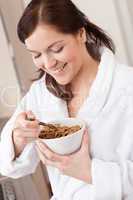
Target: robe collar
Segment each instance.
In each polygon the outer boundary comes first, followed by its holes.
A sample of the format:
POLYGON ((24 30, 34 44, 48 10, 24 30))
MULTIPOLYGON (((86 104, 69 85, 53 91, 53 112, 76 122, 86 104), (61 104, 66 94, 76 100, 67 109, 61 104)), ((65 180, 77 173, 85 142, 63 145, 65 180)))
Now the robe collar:
MULTIPOLYGON (((91 124, 93 121, 98 115, 104 107, 108 100, 110 91, 111 91, 116 65, 115 57, 113 53, 108 49, 104 47, 101 51, 101 58, 96 76, 89 90, 90 90, 88 96, 79 110, 76 117, 85 120, 91 124)), ((54 96, 47 90, 49 97, 46 97, 50 100, 48 102, 49 106, 51 103, 51 114, 52 112, 54 113, 51 117, 55 118, 69 117, 67 105, 67 102, 54 96), (57 116, 55 113, 58 113, 57 116), (54 112, 53 111, 54 108, 54 112)))

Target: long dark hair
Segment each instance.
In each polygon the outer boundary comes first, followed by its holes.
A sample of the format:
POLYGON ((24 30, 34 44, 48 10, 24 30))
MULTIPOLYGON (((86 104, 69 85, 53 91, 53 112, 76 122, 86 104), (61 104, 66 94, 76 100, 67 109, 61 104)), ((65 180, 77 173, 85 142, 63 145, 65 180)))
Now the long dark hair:
MULTIPOLYGON (((71 0, 32 0, 26 8, 18 24, 17 29, 18 36, 21 41, 21 42, 25 43, 25 40, 33 33, 36 28, 38 24, 43 23, 55 26, 60 32, 67 34, 73 34, 77 33, 80 29, 80 28, 84 27, 86 31, 87 38, 86 47, 88 51, 88 52, 93 59, 97 61, 100 61, 100 48, 104 46, 111 50, 114 54, 115 52, 115 48, 112 40, 101 28, 94 24, 90 21, 89 20, 84 13, 79 10, 72 2, 71 0)), ((55 79, 53 77, 46 73, 46 83, 47 89, 51 92, 56 96, 65 100, 70 100, 73 96, 70 89, 69 85, 63 86, 57 83, 55 79)), ((45 72, 44 71, 40 69, 38 78, 37 78, 33 80, 37 80, 39 79, 43 76, 45 72)))

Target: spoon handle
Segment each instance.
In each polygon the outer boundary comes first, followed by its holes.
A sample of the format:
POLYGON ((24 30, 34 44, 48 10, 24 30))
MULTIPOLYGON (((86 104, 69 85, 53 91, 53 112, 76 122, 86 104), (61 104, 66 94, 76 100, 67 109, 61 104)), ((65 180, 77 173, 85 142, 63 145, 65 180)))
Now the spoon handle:
MULTIPOLYGON (((54 128, 55 130, 56 127, 54 125, 47 123, 39 121, 39 125, 46 126, 48 126, 50 128, 54 128)), ((36 120, 33 118, 28 118, 27 120, 32 121, 36 120)))

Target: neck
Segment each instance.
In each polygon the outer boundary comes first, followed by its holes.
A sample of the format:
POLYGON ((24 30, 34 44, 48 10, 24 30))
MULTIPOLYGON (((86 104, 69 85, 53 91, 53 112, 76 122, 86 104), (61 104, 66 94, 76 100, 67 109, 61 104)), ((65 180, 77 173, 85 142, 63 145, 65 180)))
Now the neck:
POLYGON ((88 95, 89 91, 89 89, 91 86, 96 76, 98 69, 98 67, 99 63, 93 59, 92 58, 88 53, 87 51, 87 55, 84 63, 80 70, 74 79, 71 83, 71 90, 75 98, 77 95, 78 97, 81 96, 88 95))

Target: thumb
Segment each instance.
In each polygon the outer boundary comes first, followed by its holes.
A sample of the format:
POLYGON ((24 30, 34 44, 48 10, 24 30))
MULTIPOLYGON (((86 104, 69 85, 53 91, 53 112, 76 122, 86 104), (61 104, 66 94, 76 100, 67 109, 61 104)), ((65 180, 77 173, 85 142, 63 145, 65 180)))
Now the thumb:
POLYGON ((89 134, 87 128, 84 130, 84 133, 82 138, 81 149, 83 150, 87 150, 88 152, 89 142, 89 134))
POLYGON ((36 119, 36 118, 33 112, 30 110, 31 111, 27 111, 26 114, 27 114, 26 117, 28 120, 33 121, 36 119))

